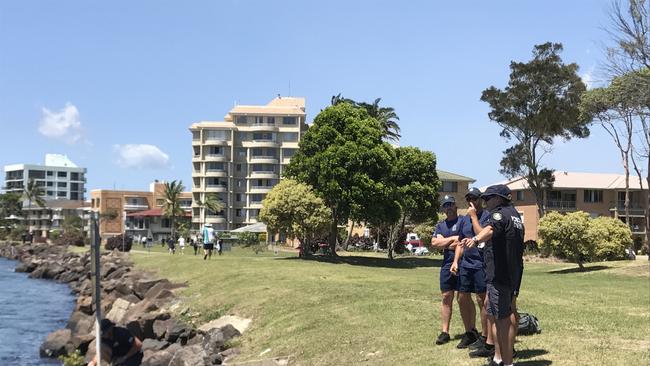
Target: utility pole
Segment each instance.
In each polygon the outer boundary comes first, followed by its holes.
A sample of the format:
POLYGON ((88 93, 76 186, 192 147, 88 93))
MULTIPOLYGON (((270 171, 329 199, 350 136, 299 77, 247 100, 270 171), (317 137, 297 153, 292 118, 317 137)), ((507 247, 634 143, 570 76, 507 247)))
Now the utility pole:
POLYGON ((91 212, 91 281, 94 285, 92 294, 96 317, 95 318, 95 339, 96 349, 97 365, 101 365, 101 295, 100 256, 100 242, 98 212, 91 212))

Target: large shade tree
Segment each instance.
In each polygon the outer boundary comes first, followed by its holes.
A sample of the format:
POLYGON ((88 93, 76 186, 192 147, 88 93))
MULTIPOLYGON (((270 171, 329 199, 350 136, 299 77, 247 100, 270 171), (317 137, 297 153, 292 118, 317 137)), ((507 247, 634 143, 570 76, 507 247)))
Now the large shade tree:
POLYGON ((315 236, 327 231, 331 221, 330 213, 322 198, 318 197, 309 185, 290 179, 283 179, 267 194, 262 203, 262 208, 260 212, 260 220, 266 224, 269 232, 283 234, 293 238, 299 238, 303 249, 301 253, 306 256, 310 254, 310 245, 315 236))
POLYGON ((489 119, 501 126, 500 135, 515 144, 504 151, 500 172, 509 178, 520 176, 524 178, 535 196, 540 217, 545 214, 544 192, 553 186, 553 170, 543 166, 541 161, 545 154, 550 152, 555 139, 559 137, 568 140, 574 137, 581 138, 589 136, 588 119, 582 117, 579 108, 580 98, 586 87, 577 73, 578 67, 575 63, 565 64, 559 55, 563 48, 559 43, 546 43, 534 46, 532 60, 525 63, 512 61, 510 65, 511 72, 508 84, 503 90, 493 86, 482 92, 481 100, 490 105, 489 119))
POLYGON ((398 123, 399 119, 393 107, 382 107, 378 104, 381 102, 381 98, 376 98, 372 103, 362 102, 358 102, 348 98, 342 97, 340 93, 331 97, 331 104, 336 105, 342 103, 348 103, 365 109, 371 117, 375 118, 379 123, 382 130, 382 135, 386 140, 399 141, 400 137, 400 128, 398 123))
POLYGON ((170 219, 171 229, 171 234, 172 238, 175 237, 175 228, 176 218, 184 215, 184 210, 180 206, 180 202, 181 194, 185 188, 182 181, 175 181, 165 182, 163 193, 163 207, 164 215, 170 219))
POLYGON ((347 224, 347 220, 352 217, 356 222, 370 215, 369 209, 385 197, 383 179, 390 171, 390 165, 394 158, 393 148, 382 140, 382 130, 377 120, 369 116, 366 110, 353 105, 346 101, 326 108, 315 117, 314 122, 300 142, 298 150, 284 172, 285 176, 307 184, 313 187, 323 199, 330 212, 331 221, 328 240, 332 255, 335 255, 338 225, 347 224))

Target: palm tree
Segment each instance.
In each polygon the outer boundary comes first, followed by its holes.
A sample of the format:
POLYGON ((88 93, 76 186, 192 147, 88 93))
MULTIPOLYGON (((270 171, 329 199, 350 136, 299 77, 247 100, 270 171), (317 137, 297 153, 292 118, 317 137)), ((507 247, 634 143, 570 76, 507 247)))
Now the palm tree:
MULTIPOLYGON (((30 179, 26 187, 23 188, 22 196, 21 198, 28 201, 28 211, 30 210, 33 202, 35 202, 38 206, 42 208, 46 206, 46 201, 41 197, 45 195, 45 193, 42 186, 38 185, 36 181, 32 179, 30 179)), ((26 219, 29 214, 25 215, 26 219)), ((29 222, 27 226, 29 227, 29 222)))
POLYGON ((225 208, 225 203, 215 194, 207 194, 204 201, 200 202, 199 201, 199 205, 205 209, 206 209, 215 213, 217 213, 221 211, 225 208))
POLYGON ((358 106, 365 109, 371 117, 375 118, 380 123, 383 133, 383 137, 389 140, 398 141, 401 136, 400 133, 400 128, 397 122, 399 118, 392 107, 380 107, 379 104, 382 98, 378 98, 371 104, 365 102, 357 103, 358 106))
POLYGON ((331 104, 332 106, 336 105, 340 103, 349 103, 353 105, 357 105, 357 104, 354 100, 347 98, 341 96, 341 93, 331 97, 331 104))
POLYGON ((164 214, 166 217, 170 218, 171 224, 171 234, 172 238, 175 237, 175 218, 184 214, 184 210, 180 206, 180 196, 185 188, 182 183, 182 180, 178 181, 175 180, 171 182, 165 182, 165 188, 163 194, 164 202, 163 206, 164 214))

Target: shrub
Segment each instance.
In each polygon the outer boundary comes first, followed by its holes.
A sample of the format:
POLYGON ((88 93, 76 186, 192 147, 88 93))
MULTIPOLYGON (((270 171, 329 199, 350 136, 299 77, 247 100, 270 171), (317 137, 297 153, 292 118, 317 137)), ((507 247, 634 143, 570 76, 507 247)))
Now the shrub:
POLYGON ((587 213, 580 211, 569 213, 565 215, 554 211, 546 214, 540 221, 538 231, 540 239, 540 247, 559 257, 565 258, 578 264, 580 269, 584 269, 583 262, 592 260, 595 256, 596 248, 596 243, 589 234, 590 230, 590 217, 587 213))
POLYGON ((53 243, 57 245, 68 246, 75 246, 84 247, 85 239, 82 233, 77 231, 66 231, 57 238, 53 240, 53 243))
POLYGON ((632 235, 628 226, 619 219, 608 217, 599 217, 591 221, 590 230, 590 235, 596 243, 595 257, 600 260, 608 260, 621 259, 625 258, 625 249, 630 248, 633 244, 632 235))
POLYGON ((61 235, 61 231, 57 230, 53 230, 50 234, 50 238, 53 242, 57 240, 61 235))
POLYGON ((238 243, 243 247, 249 247, 257 254, 264 250, 265 244, 262 244, 257 233, 249 232, 238 233, 238 243))
POLYGON ((106 250, 112 250, 116 249, 119 251, 123 251, 128 252, 132 249, 133 238, 129 236, 126 236, 123 241, 123 234, 114 237, 108 238, 105 245, 106 250))
POLYGON ((81 354, 79 350, 75 350, 75 351, 67 355, 65 355, 59 356, 59 360, 63 361, 63 366, 81 366, 86 365, 84 358, 85 357, 81 354))

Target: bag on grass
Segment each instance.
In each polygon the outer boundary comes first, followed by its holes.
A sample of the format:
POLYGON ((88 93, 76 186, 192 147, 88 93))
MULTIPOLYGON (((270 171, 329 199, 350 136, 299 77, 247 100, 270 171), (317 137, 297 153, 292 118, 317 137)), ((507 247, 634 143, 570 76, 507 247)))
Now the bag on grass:
POLYGON ((537 318, 533 315, 528 313, 519 313, 518 332, 519 335, 529 335, 541 333, 542 329, 537 318))

